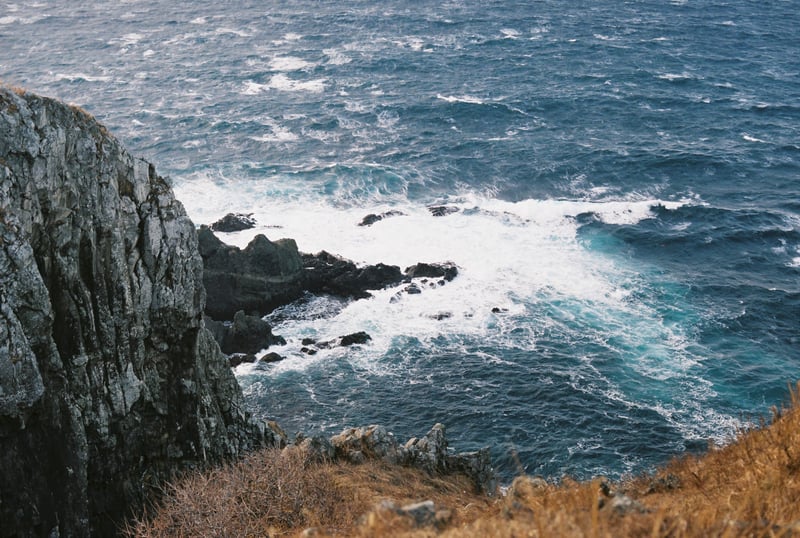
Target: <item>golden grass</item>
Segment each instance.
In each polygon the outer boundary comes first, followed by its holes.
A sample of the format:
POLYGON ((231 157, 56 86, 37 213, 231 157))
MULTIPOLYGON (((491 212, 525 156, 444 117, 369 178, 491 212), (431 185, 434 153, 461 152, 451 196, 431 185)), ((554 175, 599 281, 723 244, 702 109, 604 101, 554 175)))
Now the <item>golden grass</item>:
POLYGON ((296 450, 267 450, 223 469, 191 476, 170 489, 160 510, 149 519, 136 525, 129 534, 140 536, 297 536, 314 526, 315 536, 468 537, 589 537, 800 537, 800 385, 791 391, 791 406, 774 412, 772 422, 758 429, 740 432, 734 443, 699 456, 680 457, 652 473, 611 484, 600 478, 582 483, 564 479, 558 485, 523 476, 516 479, 507 496, 494 500, 474 495, 464 476, 432 477, 416 470, 371 462, 359 466, 338 463, 311 464, 296 450), (432 499, 438 509, 450 510, 444 527, 415 528, 409 519, 375 507, 381 501, 390 499, 400 504, 432 499))

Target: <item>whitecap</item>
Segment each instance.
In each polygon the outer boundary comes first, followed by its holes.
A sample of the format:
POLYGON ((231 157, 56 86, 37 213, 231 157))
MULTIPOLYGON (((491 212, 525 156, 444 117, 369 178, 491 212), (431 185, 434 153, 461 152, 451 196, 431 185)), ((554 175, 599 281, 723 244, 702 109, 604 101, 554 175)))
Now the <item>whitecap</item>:
POLYGON ((294 80, 282 74, 273 75, 265 87, 277 90, 286 91, 304 91, 314 93, 320 93, 324 91, 326 79, 300 80, 294 80))
POLYGON ((204 16, 200 16, 195 18, 190 21, 190 24, 199 25, 206 24, 208 21, 208 17, 204 16))
POLYGON ((242 90, 239 91, 243 95, 256 95, 271 87, 267 84, 263 84, 257 83, 251 80, 244 81, 242 90))
POLYGON ((323 52, 328 58, 327 63, 331 65, 344 65, 351 62, 351 58, 335 49, 332 49, 324 49, 323 52))
POLYGON ((671 82, 688 80, 694 78, 692 75, 685 72, 681 73, 666 73, 657 75, 657 78, 664 80, 670 81, 671 82))
POLYGON ((222 27, 215 29, 215 35, 231 35, 239 37, 250 37, 251 34, 242 30, 235 29, 233 28, 222 27))
POLYGON ((478 97, 465 95, 461 96, 446 96, 441 94, 437 94, 437 99, 443 100, 447 102, 452 103, 459 102, 457 103, 480 104, 484 104, 484 101, 478 97))
POLYGON ((61 73, 57 73, 54 77, 56 81, 65 80, 72 82, 78 81, 97 82, 108 82, 112 80, 112 77, 103 75, 90 75, 83 73, 75 73, 69 74, 61 73))
POLYGON ((759 143, 767 143, 765 140, 754 137, 746 133, 743 133, 742 136, 743 140, 750 142, 759 143))
POLYGON ((509 28, 504 28, 500 30, 501 33, 505 39, 516 39, 519 37, 520 33, 518 30, 509 28))
POLYGON ((269 63, 269 68, 274 71, 293 71, 306 69, 315 65, 298 57, 285 56, 287 57, 274 57, 269 63))

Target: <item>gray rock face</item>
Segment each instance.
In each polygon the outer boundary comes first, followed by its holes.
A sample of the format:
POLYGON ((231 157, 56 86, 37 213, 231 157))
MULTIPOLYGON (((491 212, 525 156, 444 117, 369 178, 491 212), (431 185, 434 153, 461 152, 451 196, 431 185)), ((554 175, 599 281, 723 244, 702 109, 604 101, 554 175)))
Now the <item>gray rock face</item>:
POLYGON ((391 464, 405 465, 421 469, 433 474, 461 473, 472 479, 477 491, 492 495, 497 491, 497 479, 491 464, 491 459, 488 447, 474 452, 457 453, 451 454, 448 450, 445 425, 438 423, 422 438, 411 438, 403 445, 399 444, 392 433, 382 426, 378 425, 345 429, 341 433, 330 438, 335 458, 357 464, 369 459, 379 459, 391 464))
POLYGON ((203 325, 203 270, 195 229, 167 184, 148 162, 134 158, 87 113, 53 100, 0 88, 0 536, 41 536, 56 532, 61 536, 112 535, 123 517, 138 510, 148 489, 182 469, 207 466, 261 444, 279 441, 273 430, 249 420, 238 385, 213 338, 203 325))
POLYGON ((206 313, 215 320, 231 320, 239 309, 248 314, 261 316, 278 306, 288 303, 302 296, 304 275, 301 258, 295 240, 283 239, 273 242, 260 233, 243 249, 227 245, 217 238, 209 228, 202 226, 198 234, 200 251, 204 264, 204 282, 208 295, 206 313))

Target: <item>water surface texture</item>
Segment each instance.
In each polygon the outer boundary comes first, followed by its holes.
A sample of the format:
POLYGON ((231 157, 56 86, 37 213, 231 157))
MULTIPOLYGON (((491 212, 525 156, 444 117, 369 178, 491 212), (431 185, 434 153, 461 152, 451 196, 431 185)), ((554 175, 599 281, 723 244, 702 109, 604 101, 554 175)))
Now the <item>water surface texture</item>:
POLYGON ((434 422, 446 422, 452 443, 462 450, 488 445, 505 479, 522 470, 548 476, 616 475, 644 470, 679 453, 725 439, 781 402, 800 371, 800 12, 794 1, 502 1, 401 2, 331 1, 182 3, 132 0, 121 2, 20 2, 0 4, 0 80, 78 104, 97 116, 132 149, 169 177, 195 223, 210 223, 230 211, 253 213, 260 227, 221 238, 243 247, 255 233, 296 239, 302 251, 328 250, 362 263, 456 262, 461 273, 452 283, 413 296, 384 289, 368 300, 348 302, 313 297, 275 312, 268 318, 289 343, 276 350, 289 358, 267 366, 241 366, 236 372, 253 408, 292 431, 335 433, 346 425, 382 423, 403 439, 424 433, 434 422), (369 345, 306 356, 299 351, 302 337, 327 339, 365 329, 374 338, 369 345), (365 215, 393 210, 405 213, 364 228, 356 225, 365 215), (426 208, 438 203, 460 211, 436 218, 426 208))

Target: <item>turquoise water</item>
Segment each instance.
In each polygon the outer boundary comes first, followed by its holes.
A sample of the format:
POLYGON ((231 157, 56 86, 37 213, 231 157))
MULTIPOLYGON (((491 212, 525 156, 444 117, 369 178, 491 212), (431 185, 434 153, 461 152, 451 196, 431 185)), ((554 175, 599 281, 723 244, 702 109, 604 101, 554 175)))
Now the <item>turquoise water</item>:
POLYGON ((254 233, 295 238, 303 252, 332 251, 362 263, 456 262, 461 274, 452 283, 412 296, 385 289, 369 300, 349 303, 316 296, 269 315, 275 332, 286 337, 285 361, 265 367, 242 367, 236 372, 254 410, 293 431, 333 433, 346 425, 383 423, 401 438, 422 434, 436 421, 447 424, 452 444, 463 450, 489 445, 503 477, 519 472, 583 477, 640 471, 682 452, 724 440, 786 398, 787 383, 797 379, 800 360, 800 46, 800 13, 795 2, 696 1, 582 2, 392 2, 192 3, 191 7, 155 0, 91 4, 15 2, 0 12, 0 80, 77 103, 96 115, 134 151, 155 162, 197 223, 209 223, 230 211, 253 212, 261 226, 251 233, 225 234, 222 240, 243 246, 254 233), (363 329, 374 337, 370 345, 306 356, 299 352, 302 337, 328 338, 363 329), (356 226, 363 216, 393 209, 406 213, 365 228, 356 226), (431 204, 450 204, 460 211, 437 219, 426 209, 431 204))

